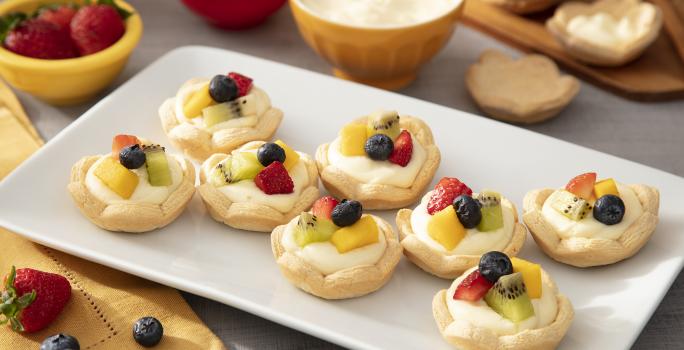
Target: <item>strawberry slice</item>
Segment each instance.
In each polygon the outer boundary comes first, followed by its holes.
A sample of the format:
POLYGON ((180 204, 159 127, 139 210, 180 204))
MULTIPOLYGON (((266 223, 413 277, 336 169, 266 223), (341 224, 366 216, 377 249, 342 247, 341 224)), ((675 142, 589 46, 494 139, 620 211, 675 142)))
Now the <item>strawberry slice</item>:
POLYGON ((592 195, 597 176, 596 172, 591 172, 579 175, 569 181, 565 188, 568 191, 582 198, 583 199, 588 200, 592 195))
POLYGON ((250 78, 235 72, 230 72, 227 76, 234 80, 238 88, 238 96, 241 97, 247 95, 251 89, 253 80, 250 78))
POLYGON ((120 150, 124 148, 131 145, 140 144, 140 140, 134 135, 118 134, 113 138, 112 147, 112 156, 116 159, 118 159, 120 150))
POLYGON ((475 270, 468 275, 458 286, 453 296, 453 300, 462 300, 474 302, 482 299, 492 286, 494 285, 480 274, 479 270, 475 270))
POLYGON ((463 194, 472 195, 472 190, 466 185, 456 178, 444 177, 438 183, 435 187, 428 203, 427 209, 429 214, 433 215, 450 205, 452 205, 455 198, 463 194))
POLYGON ((254 179, 255 185, 268 195, 275 194, 286 194, 293 193, 294 188, 294 184, 286 169, 280 161, 274 161, 258 173, 254 179))
POLYGON ((406 130, 402 130, 398 137, 394 142, 394 148, 388 159, 392 163, 405 167, 409 163, 411 159, 413 148, 412 138, 410 133, 406 130))
POLYGON ((325 196, 320 198, 313 204, 312 211, 314 215, 321 218, 325 218, 331 220, 331 214, 333 210, 339 202, 337 199, 331 196, 325 196))

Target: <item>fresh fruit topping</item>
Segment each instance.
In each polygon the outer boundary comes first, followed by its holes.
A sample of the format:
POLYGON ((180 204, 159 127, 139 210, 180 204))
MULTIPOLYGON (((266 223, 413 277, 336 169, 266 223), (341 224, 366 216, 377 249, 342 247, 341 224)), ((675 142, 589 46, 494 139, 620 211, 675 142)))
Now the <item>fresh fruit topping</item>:
POLYGON ((274 143, 280 146, 285 152, 285 160, 283 164, 288 171, 292 169, 296 165, 300 158, 299 154, 293 149, 286 144, 281 140, 276 140, 274 143))
POLYGON ((560 213, 573 220, 578 221, 584 219, 591 209, 591 205, 585 200, 570 192, 565 190, 560 190, 557 194, 554 201, 550 204, 553 208, 560 213))
POLYGON ((324 196, 315 201, 312 208, 312 213, 318 217, 327 219, 332 221, 332 213, 334 209, 339 203, 337 199, 331 196, 324 196))
POLYGON ((70 31, 70 23, 77 11, 76 7, 72 5, 62 5, 60 6, 47 6, 39 10, 37 18, 45 21, 54 24, 60 28, 65 30, 70 31))
POLYGON ((167 157, 166 156, 164 148, 158 145, 147 145, 143 147, 146 158, 146 167, 148 175, 148 180, 151 186, 169 186, 173 183, 167 157))
POLYGON ((139 139, 135 136, 131 135, 119 134, 114 137, 112 143, 112 156, 118 160, 120 153, 123 148, 136 144, 140 145, 141 143, 139 139))
POLYGON ((201 116, 204 109, 209 106, 213 104, 213 100, 209 93, 209 84, 206 84, 193 93, 190 97, 185 103, 183 108, 183 112, 187 118, 193 118, 201 116))
POLYGON ((470 229, 477 227, 480 222, 482 218, 481 209, 479 201, 472 198, 471 196, 463 194, 464 195, 460 195, 454 200, 453 205, 459 220, 465 228, 470 229))
POLYGON ((477 199, 480 202, 482 219, 481 220, 477 227, 479 231, 484 232, 493 231, 503 227, 503 214, 501 204, 501 195, 497 192, 489 190, 483 190, 478 194, 477 199))
POLYGON ((206 127, 211 127, 226 121, 244 116, 243 109, 244 105, 237 100, 204 107, 201 112, 206 127))
POLYGON ((45 339, 40 346, 40 350, 80 350, 80 345, 77 339, 70 335, 62 333, 58 333, 60 334, 53 335, 45 339))
POLYGON ((612 195, 619 196, 619 192, 616 185, 615 181, 611 178, 603 180, 596 183, 593 190, 596 198, 599 198, 609 194, 612 195))
POLYGON ((588 200, 592 195, 594 187, 596 180, 596 173, 592 172, 579 175, 569 181, 565 188, 568 191, 583 199, 588 200))
POLYGON ((393 143, 392 139, 388 136, 384 134, 375 134, 367 139, 364 148, 365 152, 371 159, 380 161, 387 160, 392 153, 394 149, 393 143))
POLYGON ((146 158, 145 154, 138 143, 124 147, 119 153, 119 160, 122 165, 129 169, 137 169, 141 167, 145 164, 146 158))
POLYGON ((294 183, 282 163, 278 161, 274 161, 267 166, 260 172, 257 175, 254 180, 257 187, 261 189, 265 193, 269 195, 274 194, 286 194, 293 193, 294 189, 294 183))
POLYGON ((361 203, 355 200, 351 200, 343 199, 340 203, 336 205, 331 214, 332 221, 338 226, 343 227, 352 225, 358 221, 361 217, 363 208, 361 203))
POLYGON ((88 5, 80 8, 73 18, 70 24, 71 32, 71 37, 81 55, 88 55, 98 52, 107 48, 119 40, 123 35, 125 31, 125 26, 122 17, 113 5, 114 1, 109 1, 112 5, 98 4, 88 5))
POLYGON ((467 186, 456 178, 444 177, 436 185, 427 205, 427 210, 430 215, 434 215, 436 213, 453 204, 456 197, 463 194, 472 195, 472 190, 467 186))
POLYGON ((232 156, 230 170, 230 182, 232 183, 244 180, 250 180, 255 178, 256 176, 264 167, 258 160, 256 154, 252 152, 240 152, 232 156))
POLYGON ((366 126, 362 124, 357 124, 348 124, 343 127, 340 132, 340 154, 347 156, 365 156, 365 146, 367 138, 366 131, 366 126))
POLYGON ((233 79, 238 89, 238 96, 242 97, 248 94, 252 87, 253 80, 250 78, 235 72, 230 72, 227 76, 233 79))
POLYGON ((217 164, 214 169, 209 178, 209 181, 213 186, 218 187, 224 186, 230 184, 232 181, 232 176, 231 172, 232 164, 232 156, 230 156, 225 159, 217 164))
POLYGON ((267 166, 276 161, 284 163, 286 159, 286 154, 284 149, 280 145, 271 142, 267 142, 260 147, 257 152, 257 157, 259 161, 262 165, 267 166))
POLYGON ((412 156, 413 148, 413 144, 411 135, 407 130, 402 130, 398 137, 394 142, 394 147, 392 152, 388 159, 392 163, 405 167, 410 161, 412 156))
MULTIPOLYGON (((30 19, 22 21, 20 17, 13 17, 10 19, 4 19, 4 22, 9 21, 8 25, 8 31, 4 39, 4 46, 9 50, 20 55, 42 59, 63 59, 77 57, 77 51, 69 35, 69 31, 61 28, 57 25, 40 19, 30 19)), ((0 26, 0 37, 4 36, 4 26, 0 26)))
POLYGON ((475 270, 459 283, 453 296, 453 300, 462 300, 474 302, 482 299, 493 285, 494 284, 482 276, 479 270, 475 270))
POLYGON ((98 178, 111 190, 124 199, 129 199, 132 195, 137 187, 139 182, 138 176, 133 172, 111 157, 105 157, 94 171, 94 175, 98 178))
POLYGON ((490 251, 481 256, 478 267, 481 274, 488 280, 493 283, 497 282, 501 276, 507 275, 513 273, 513 266, 511 261, 507 255, 498 251, 490 251))
POLYGON ((211 80, 209 84, 209 93, 213 100, 220 103, 231 101, 237 98, 239 93, 238 88, 234 80, 224 75, 215 75, 211 80))
POLYGON ((160 321, 153 317, 143 317, 136 321, 133 327, 133 339, 139 344, 145 347, 151 347, 157 345, 162 339, 164 330, 160 321))
POLYGON ((450 205, 435 214, 429 218, 427 229, 430 236, 444 247, 448 251, 453 250, 464 237, 467 232, 457 217, 454 207, 450 205))
POLYGON ((351 226, 343 227, 334 232, 330 239, 331 243, 336 246, 338 252, 342 254, 357 248, 379 242, 377 222, 369 215, 362 217, 351 226))
POLYGON ((594 205, 593 211, 593 215, 596 220, 607 225, 613 225, 621 222, 625 213, 625 205, 621 198, 615 195, 608 194, 599 198, 594 205))
POLYGON ((9 322, 13 330, 30 333, 43 329, 55 320, 69 300, 71 295, 71 287, 69 281, 64 277, 60 275, 41 271, 29 268, 16 269, 13 265, 10 272, 4 279, 5 290, 1 293, 2 303, 0 325, 9 322))
POLYGON ((338 228, 329 220, 311 213, 306 212, 302 212, 298 220, 294 233, 294 238, 299 247, 303 247, 309 244, 317 242, 324 242, 329 240, 333 234, 338 228))
POLYGON ((521 273, 515 273, 502 276, 487 293, 485 296, 485 303, 500 315, 516 323, 527 319, 535 314, 533 306, 527 293, 523 278, 521 273))
POLYGON ((524 283, 527 289, 528 296, 533 299, 540 298, 542 294, 541 266, 540 265, 519 258, 513 257, 511 261, 514 273, 520 272, 522 275, 524 283))
POLYGON ((400 127, 400 117, 396 111, 377 111, 368 116, 367 125, 367 133, 366 137, 369 138, 377 134, 384 134, 388 136, 393 140, 398 136, 401 130, 400 127))

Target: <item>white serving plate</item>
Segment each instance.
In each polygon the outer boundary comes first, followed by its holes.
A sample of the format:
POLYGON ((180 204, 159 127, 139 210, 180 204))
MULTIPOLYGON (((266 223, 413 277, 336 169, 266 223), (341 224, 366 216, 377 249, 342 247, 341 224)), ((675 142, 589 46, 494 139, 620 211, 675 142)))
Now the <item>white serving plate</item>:
MULTIPOLYGON (((526 191, 540 187, 561 187, 572 176, 589 170, 630 183, 648 183, 661 189, 660 224, 653 238, 636 257, 613 266, 580 270, 557 263, 544 256, 529 237, 521 256, 541 263, 571 300, 577 315, 560 349, 627 349, 633 343, 682 267, 684 246, 684 214, 680 200, 684 197, 684 178, 491 120, 419 100, 238 53, 203 47, 186 47, 172 51, 138 74, 71 124, 0 184, 0 225, 47 246, 136 275, 230 305, 343 346, 368 349, 447 349, 432 319, 431 300, 436 291, 449 287, 450 281, 434 278, 403 259, 389 283, 376 293, 356 299, 340 301, 324 301, 296 289, 281 276, 270 250, 269 235, 235 230, 211 220, 197 195, 179 219, 164 229, 144 234, 111 233, 97 228, 81 215, 66 190, 71 166, 84 155, 107 153, 113 133, 134 133, 167 145, 156 110, 165 98, 172 96, 186 79, 231 71, 244 72, 269 93, 274 105, 284 110, 285 119, 277 135, 295 148, 313 154, 318 144, 332 140, 345 122, 378 108, 389 108, 424 118, 431 127, 444 157, 434 182, 443 176, 458 176, 475 190, 485 187, 498 189, 520 207, 526 191)), ((386 219, 394 223, 394 210, 380 213, 386 219)))

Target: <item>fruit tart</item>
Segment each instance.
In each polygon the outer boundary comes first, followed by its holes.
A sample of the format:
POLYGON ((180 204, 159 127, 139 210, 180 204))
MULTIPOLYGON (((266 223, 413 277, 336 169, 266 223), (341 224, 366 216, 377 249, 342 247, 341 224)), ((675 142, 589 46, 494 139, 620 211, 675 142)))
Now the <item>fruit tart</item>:
POLYGON ((415 264, 427 272, 442 278, 453 279, 462 274, 465 270, 477 265, 481 255, 489 250, 499 250, 510 256, 516 256, 524 244, 527 231, 517 218, 517 211, 514 204, 499 193, 491 190, 483 190, 479 193, 473 193, 471 189, 456 178, 444 177, 438 183, 433 190, 425 194, 420 203, 414 210, 402 209, 398 211, 396 218, 401 244, 404 249, 404 254, 415 264))
POLYGON ((579 267, 585 267, 612 264, 630 257, 637 253, 647 242, 655 230, 658 221, 659 199, 659 191, 651 186, 633 184, 629 185, 618 182, 611 178, 597 181, 597 174, 592 172, 576 176, 562 189, 541 189, 528 192, 524 199, 524 210, 523 219, 536 242, 547 255, 560 262, 579 267))
POLYGON ((274 228, 271 237, 272 251, 283 275, 293 284, 304 291, 325 299, 343 299, 361 296, 375 291, 382 287, 390 278, 401 257, 401 247, 390 224, 378 217, 362 213, 363 208, 361 203, 355 200, 339 200, 331 196, 325 196, 315 202, 311 212, 303 212, 288 223, 274 228))
POLYGON ((164 147, 149 142, 132 135, 116 135, 113 140, 112 152, 105 155, 87 156, 78 161, 72 168, 68 189, 74 201, 84 215, 99 227, 110 231, 139 232, 150 231, 167 225, 180 215, 194 194, 195 173, 194 166, 187 160, 182 157, 169 154, 164 147))
POLYGON ((477 349, 554 349, 566 334, 574 316, 573 308, 567 297, 560 293, 550 276, 537 264, 517 258, 510 258, 500 251, 492 251, 482 255, 478 265, 471 268, 455 279, 448 290, 441 290, 434 296, 432 305, 433 315, 440 332, 446 341, 457 348, 466 350, 477 349))
POLYGON ((199 192, 211 216, 216 220, 232 227, 253 231, 270 232, 277 226, 288 222, 300 213, 309 208, 319 195, 318 184, 318 171, 315 163, 309 155, 295 151, 280 139, 274 142, 252 141, 228 154, 220 153, 211 156, 201 165, 199 192))
POLYGON ((252 79, 237 73, 232 72, 227 75, 216 75, 210 80, 198 78, 189 80, 180 88, 175 97, 169 98, 161 105, 159 112, 163 129, 174 146, 183 150, 188 157, 202 161, 216 153, 228 153, 250 141, 271 139, 281 122, 283 115, 282 111, 272 107, 269 97, 263 90, 253 84, 252 79))
POLYGON ((440 163, 440 152, 434 142, 431 130, 421 119, 408 116, 401 116, 395 111, 377 111, 368 116, 362 117, 344 126, 335 140, 331 143, 319 146, 316 153, 316 159, 323 184, 329 192, 339 197, 354 198, 362 203, 366 209, 387 209, 400 208, 417 201, 421 194, 432 179, 440 163))

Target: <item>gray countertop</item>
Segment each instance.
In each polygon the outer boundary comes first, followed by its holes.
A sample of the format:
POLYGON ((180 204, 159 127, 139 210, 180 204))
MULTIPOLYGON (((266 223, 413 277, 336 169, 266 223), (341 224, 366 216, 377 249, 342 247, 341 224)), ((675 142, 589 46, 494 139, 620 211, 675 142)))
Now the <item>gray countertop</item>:
MULTIPOLYGON (((684 101, 645 104, 626 100, 583 83, 578 97, 556 118, 541 124, 527 127, 531 130, 651 166, 684 177, 684 101)), ((111 89, 113 89, 169 50, 183 45, 207 45, 241 52, 324 73, 330 73, 330 67, 310 49, 304 43, 297 31, 288 8, 284 8, 260 27, 246 31, 228 32, 210 27, 197 17, 190 14, 179 1, 161 0, 130 0, 142 15, 145 27, 143 39, 133 54, 127 67, 111 89)), ((497 48, 515 55, 519 53, 472 29, 460 26, 446 48, 425 67, 416 81, 400 93, 481 115, 469 97, 463 82, 464 72, 485 48, 497 48)), ((230 348, 243 349, 302 349, 335 348, 331 344, 219 303, 190 294, 184 293, 186 300, 213 331, 221 337, 230 348)), ((680 349, 684 347, 684 302, 684 277, 680 274, 658 309, 636 342, 634 349, 680 349)), ((42 136, 47 139, 51 138, 95 103, 97 99, 83 105, 59 109, 48 105, 20 92, 19 97, 42 136)))

